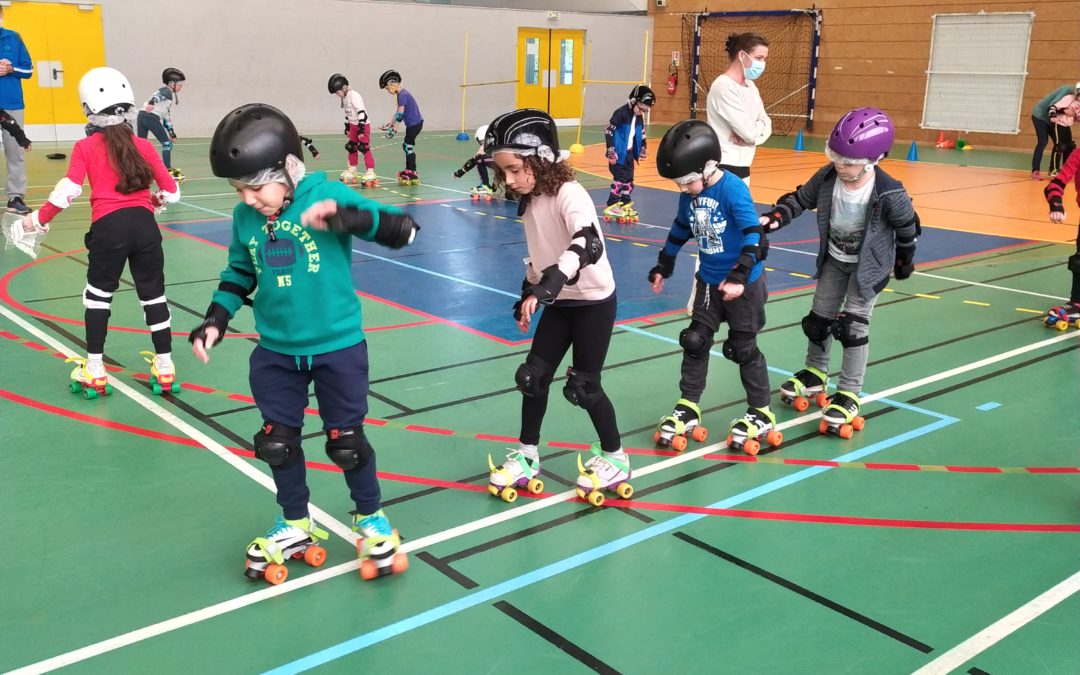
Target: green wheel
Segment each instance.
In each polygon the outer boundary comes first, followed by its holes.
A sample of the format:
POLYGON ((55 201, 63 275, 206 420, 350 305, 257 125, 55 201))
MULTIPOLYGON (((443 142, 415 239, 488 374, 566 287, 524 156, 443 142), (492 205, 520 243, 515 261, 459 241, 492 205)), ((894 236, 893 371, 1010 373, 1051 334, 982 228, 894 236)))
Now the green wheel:
POLYGON ((81 385, 77 382, 73 380, 69 380, 69 391, 74 394, 81 393, 82 389, 81 385))
POLYGON ((92 400, 97 398, 98 394, 97 390, 91 387, 87 387, 89 388, 84 389, 84 395, 86 400, 92 400))

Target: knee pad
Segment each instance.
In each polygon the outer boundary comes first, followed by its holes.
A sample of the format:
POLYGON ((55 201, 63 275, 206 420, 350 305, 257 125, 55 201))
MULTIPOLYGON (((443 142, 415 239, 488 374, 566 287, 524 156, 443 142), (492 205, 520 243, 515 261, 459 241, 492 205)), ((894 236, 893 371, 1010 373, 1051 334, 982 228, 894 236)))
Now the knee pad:
POLYGON ((283 468, 299 458, 301 448, 300 429, 266 421, 254 438, 254 453, 257 458, 276 468, 283 468))
POLYGON ((358 145, 356 142, 349 140, 351 141, 346 142, 344 146, 347 152, 350 153, 356 152, 358 149, 358 145))
POLYGON ((807 338, 813 343, 821 345, 830 333, 830 329, 833 323, 831 319, 819 315, 811 311, 807 316, 803 318, 801 323, 803 331, 807 338))
POLYGON ((701 358, 707 356, 713 342, 712 334, 704 332, 704 326, 696 321, 691 323, 691 326, 680 332, 679 339, 679 343, 686 355, 695 358, 701 358))
POLYGON ((415 145, 403 142, 402 146, 404 151, 407 155, 410 154, 414 154, 415 145))
POLYGON ((326 453, 333 463, 345 471, 364 466, 368 464, 373 456, 374 450, 367 439, 362 426, 352 428, 336 429, 331 429, 327 431, 326 453))
POLYGON ((362 140, 356 143, 356 151, 362 154, 367 153, 370 148, 369 143, 362 140))
POLYGON ((142 305, 146 322, 152 332, 171 327, 171 313, 168 306, 166 297, 164 295, 148 300, 140 300, 140 305, 142 305))
POLYGON ((722 347, 722 352, 724 357, 740 365, 744 365, 752 362, 757 358, 760 353, 756 341, 756 335, 744 332, 732 331, 722 347))
POLYGON ((1070 256, 1067 263, 1067 268, 1071 273, 1076 274, 1080 274, 1080 251, 1070 256))
POLYGON ((166 141, 161 144, 163 150, 168 151, 169 151, 173 148, 173 144, 171 140, 170 141, 166 141))
POLYGON ((98 309, 109 310, 111 306, 111 301, 114 293, 104 291, 87 284, 84 290, 83 304, 86 309, 98 309))
POLYGON ((833 337, 837 339, 845 348, 861 346, 867 344, 869 340, 867 335, 860 336, 856 334, 855 329, 856 324, 859 324, 868 326, 869 322, 867 318, 845 312, 841 312, 832 323, 831 328, 833 337))
POLYGON ((555 370, 544 361, 530 353, 523 364, 519 366, 515 374, 515 380, 518 389, 524 396, 531 397, 546 396, 547 392, 555 370))
POLYGON ((622 183, 618 181, 611 182, 610 188, 611 194, 616 197, 621 195, 621 187, 622 183))
POLYGON ((630 196, 634 189, 634 184, 632 181, 627 183, 622 183, 622 188, 621 195, 626 197, 630 196))
POLYGON ((568 378, 563 390, 564 397, 573 405, 586 409, 591 408, 603 398, 604 392, 600 384, 600 373, 588 373, 576 370, 570 366, 567 371, 568 378))

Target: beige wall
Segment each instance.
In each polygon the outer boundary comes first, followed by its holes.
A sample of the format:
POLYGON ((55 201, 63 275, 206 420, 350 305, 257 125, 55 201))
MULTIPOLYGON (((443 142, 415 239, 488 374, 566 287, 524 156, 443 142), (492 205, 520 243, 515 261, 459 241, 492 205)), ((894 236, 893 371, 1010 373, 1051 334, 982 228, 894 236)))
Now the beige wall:
MULTIPOLYGON (((813 4, 823 11, 823 19, 815 114, 815 135, 827 133, 837 118, 851 108, 870 105, 886 109, 898 127, 898 141, 935 141, 938 131, 920 129, 934 13, 1035 11, 1024 94, 1019 123, 1020 134, 970 134, 967 138, 974 146, 1027 148, 1033 145, 1033 133, 1029 117, 1033 104, 1059 86, 1080 81, 1080 0, 982 3, 942 2, 919 4, 897 0, 860 1, 820 0, 813 4)), ((746 2, 689 0, 670 0, 666 8, 649 7, 654 23, 653 81, 658 84, 658 102, 652 119, 667 123, 687 117, 689 106, 685 76, 681 79, 678 93, 670 97, 659 85, 666 81, 671 52, 683 50, 681 39, 683 13, 747 10, 746 2)), ((754 5, 755 10, 790 9, 793 3, 762 0, 754 5)))

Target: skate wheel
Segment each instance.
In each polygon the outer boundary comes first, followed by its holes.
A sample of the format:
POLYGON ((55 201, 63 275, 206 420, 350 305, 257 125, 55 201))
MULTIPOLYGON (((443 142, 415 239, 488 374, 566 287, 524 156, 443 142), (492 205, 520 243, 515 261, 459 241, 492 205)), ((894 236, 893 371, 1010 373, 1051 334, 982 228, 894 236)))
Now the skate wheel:
POLYGON ((98 398, 98 391, 91 387, 89 387, 84 390, 84 396, 86 400, 92 400, 98 398))
POLYGON ((766 436, 766 441, 773 447, 779 447, 783 440, 783 435, 780 431, 774 430, 769 432, 766 436))
POLYGON ((605 215, 603 218, 605 222, 611 222, 612 218, 609 216, 605 215))
POLYGON ((501 489, 494 485, 490 484, 489 483, 488 488, 489 493, 493 496, 498 496, 501 489))
POLYGON ((799 412, 805 412, 809 407, 809 400, 804 397, 800 396, 794 399, 793 403, 793 407, 799 412))
POLYGON ((655 431, 653 436, 654 444, 660 446, 667 446, 659 430, 655 431))
POLYGON ((403 552, 399 552, 394 555, 391 565, 391 570, 393 574, 400 574, 404 572, 408 569, 409 565, 407 554, 403 552))
POLYGON ((326 561, 326 550, 319 546, 310 546, 304 551, 303 556, 305 563, 312 567, 319 567, 326 561))
POLYGON ((151 385, 151 390, 154 395, 161 395, 163 391, 161 386, 155 380, 151 385))
POLYGON ((619 483, 615 489, 615 493, 622 499, 628 499, 632 496, 634 492, 634 488, 628 483, 619 483))
POLYGON ((73 380, 69 382, 69 391, 74 394, 79 394, 82 390, 81 384, 73 380))
POLYGON ((600 490, 596 490, 589 493, 587 497, 588 503, 596 507, 602 506, 605 500, 604 494, 600 490))
POLYGON ((278 585, 285 581, 288 576, 288 569, 283 565, 272 563, 268 565, 263 574, 265 580, 272 585, 278 585))
POLYGON ((706 441, 708 435, 708 431, 705 427, 698 425, 692 430, 691 435, 693 440, 700 443, 706 441))
POLYGON ((367 559, 361 561, 359 571, 361 578, 366 581, 373 580, 379 576, 379 572, 376 564, 373 560, 367 559))
POLYGON ((488 195, 487 197, 486 195, 485 201, 490 203, 493 199, 492 196, 488 195))
POLYGON ((854 430, 860 431, 864 429, 865 425, 865 419, 861 416, 857 416, 852 419, 851 425, 854 430))
POLYGON ((853 428, 851 424, 842 424, 839 428, 838 435, 843 439, 850 439, 853 434, 853 428))
POLYGON ((1068 321, 1060 320, 1055 323, 1055 328, 1060 331, 1066 331, 1069 326, 1068 321))
POLYGON ((181 383, 173 383, 170 388, 170 392, 176 394, 176 393, 180 393, 182 388, 180 384, 181 383))
POLYGON ((819 392, 816 396, 815 401, 819 408, 824 408, 828 403, 828 395, 823 392, 819 392))
POLYGON ((686 450, 688 443, 686 436, 682 435, 678 435, 674 436, 671 442, 671 447, 675 450, 680 452, 686 450))
POLYGON ((472 195, 471 197, 471 201, 475 201, 473 202, 479 201, 479 197, 475 195, 472 195))
POLYGON ((742 449, 745 454, 753 456, 757 455, 760 449, 760 443, 755 439, 747 439, 744 443, 742 449))
POLYGON ((582 488, 578 487, 576 490, 577 497, 582 500, 586 500, 587 496, 585 492, 582 488))
POLYGON ((544 481, 534 478, 529 480, 526 486, 528 491, 532 494, 539 494, 543 492, 544 486, 544 481))
POLYGON ((518 497, 518 493, 516 489, 510 486, 506 486, 501 490, 500 494, 500 498, 504 501, 508 503, 512 503, 516 501, 518 497))
POLYGON ((1080 329, 1080 319, 1077 319, 1073 324, 1075 328, 1080 329))
POLYGON ((819 423, 819 432, 826 435, 829 431, 829 425, 823 418, 819 423))

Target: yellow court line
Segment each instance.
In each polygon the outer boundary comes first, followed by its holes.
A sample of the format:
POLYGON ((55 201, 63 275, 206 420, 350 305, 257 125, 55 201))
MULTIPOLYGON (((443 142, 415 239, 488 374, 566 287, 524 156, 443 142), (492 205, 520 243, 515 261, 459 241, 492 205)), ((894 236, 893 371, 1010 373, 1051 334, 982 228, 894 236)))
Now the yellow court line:
POLYGON ((992 306, 988 303, 980 302, 968 300, 964 300, 963 303, 965 304, 969 304, 978 306, 987 307, 992 306))
POLYGON ((913 296, 928 299, 941 299, 941 297, 939 296, 927 294, 917 293, 916 292, 913 296))
POLYGON ((1024 308, 1018 308, 1020 307, 1014 309, 1019 312, 1038 314, 1043 314, 1046 313, 1042 310, 1036 310, 1024 308))

